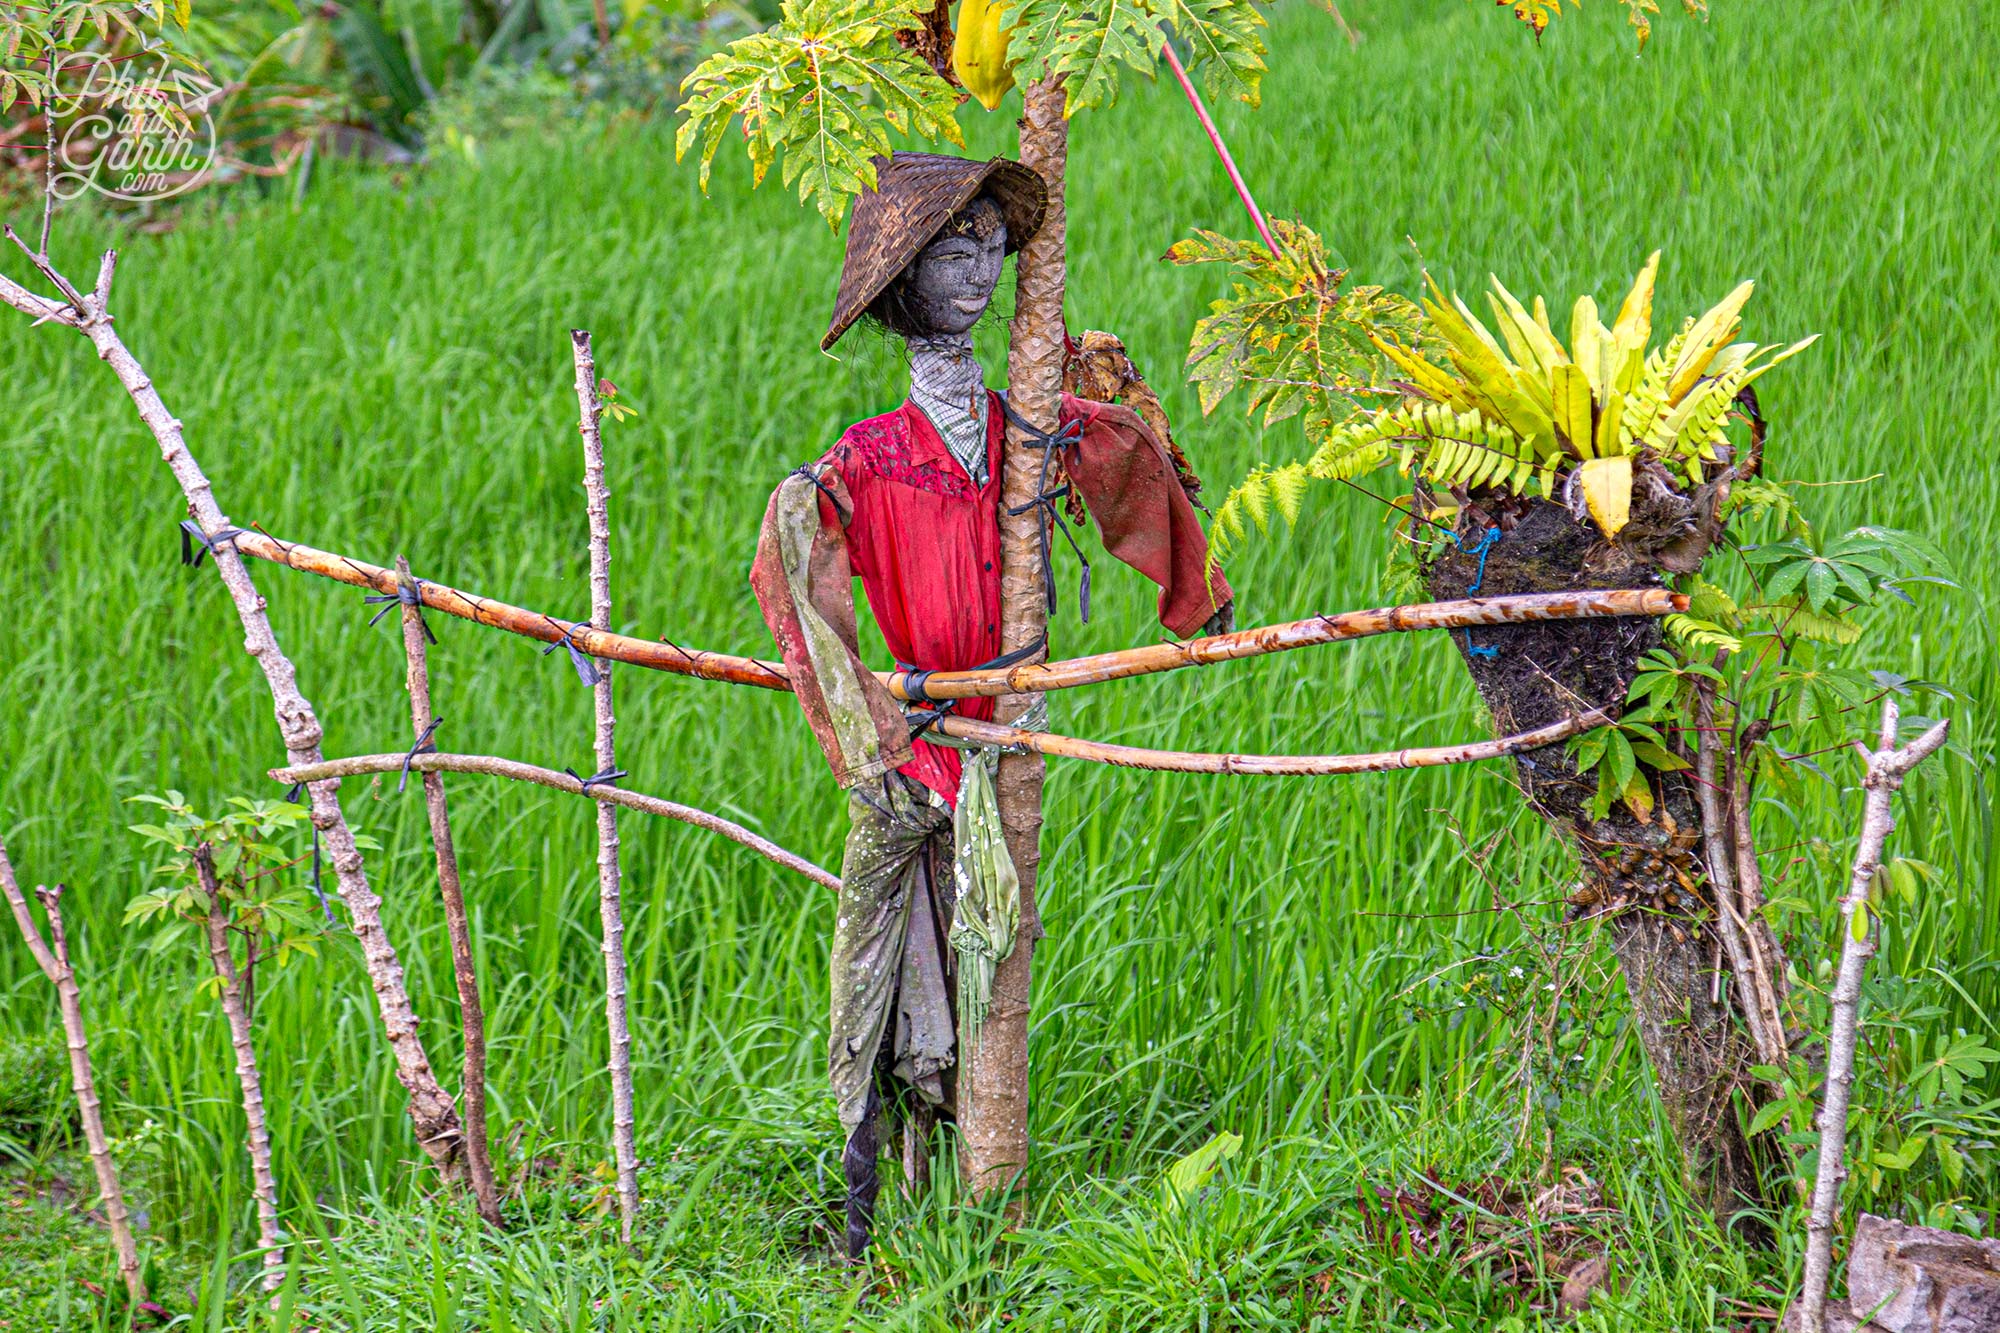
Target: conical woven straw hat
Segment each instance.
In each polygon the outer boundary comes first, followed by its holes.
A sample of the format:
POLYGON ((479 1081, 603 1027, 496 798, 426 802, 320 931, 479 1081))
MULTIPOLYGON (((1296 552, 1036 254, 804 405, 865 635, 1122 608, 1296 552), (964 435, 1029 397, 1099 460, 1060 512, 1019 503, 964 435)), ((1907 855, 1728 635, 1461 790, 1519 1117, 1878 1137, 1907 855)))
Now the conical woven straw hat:
POLYGON ((953 156, 899 151, 886 158, 876 157, 877 187, 860 195, 854 206, 834 316, 821 347, 829 350, 959 210, 983 193, 992 196, 1001 208, 1007 228, 1007 251, 1017 251, 1041 226, 1046 206, 1046 187, 1037 173, 1007 158, 976 161, 953 156))

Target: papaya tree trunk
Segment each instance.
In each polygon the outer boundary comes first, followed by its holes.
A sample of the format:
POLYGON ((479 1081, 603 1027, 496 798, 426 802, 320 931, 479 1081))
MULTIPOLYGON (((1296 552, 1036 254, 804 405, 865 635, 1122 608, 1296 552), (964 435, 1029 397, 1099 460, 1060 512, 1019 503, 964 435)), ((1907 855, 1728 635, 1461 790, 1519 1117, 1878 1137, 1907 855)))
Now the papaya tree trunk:
MULTIPOLYGON (((1035 898, 1045 765, 1039 754, 1007 754, 1000 760, 996 787, 1001 823, 1021 885, 1021 919, 1013 950, 995 968, 990 1011, 960 1069, 957 1102, 964 1177, 976 1194, 1010 1185, 1028 1162, 1028 1030, 1032 958, 1041 927, 1035 898)), ((1012 322, 1008 367, 1009 399, 1016 413, 1040 430, 1053 431, 1058 424, 1064 344, 1063 301, 1066 268, 1064 182, 1068 142, 1061 81, 1053 78, 1025 88, 1019 161, 1042 176, 1048 189, 1048 208, 1040 231, 1018 252, 1016 313, 1012 322)), ((1040 542, 1044 513, 1030 504, 1036 493, 1039 459, 1018 429, 1010 425, 1003 462, 1003 506, 1001 514, 1002 652, 1011 652, 1040 640, 1048 627, 1040 542)), ((1004 723, 1018 719, 1032 700, 1018 695, 1000 697, 995 716, 1004 723)))
MULTIPOLYGON (((1708 840, 1694 772, 1648 773, 1655 805, 1643 818, 1621 802, 1602 819, 1590 818, 1596 774, 1578 775, 1563 749, 1553 746, 1516 757, 1516 780, 1531 808, 1578 853, 1580 875, 1569 907, 1574 918, 1601 918, 1624 977, 1637 1030, 1693 1192, 1724 1219, 1761 1203, 1758 1161, 1743 1133, 1733 1093, 1749 1086, 1757 1051, 1732 1010, 1736 978, 1716 926, 1715 903, 1704 859, 1708 840)), ((1648 616, 1486 627, 1453 636, 1499 734, 1549 724, 1590 707, 1621 712, 1641 655, 1663 644, 1660 622, 1648 616)), ((1428 569, 1429 590, 1434 598, 1662 586, 1661 568, 1601 539, 1595 528, 1550 501, 1515 501, 1493 515, 1470 506, 1460 526, 1459 549, 1449 550, 1428 569), (1503 533, 1481 552, 1479 543, 1490 523, 1503 533)), ((1732 830, 1715 829, 1719 846, 1733 847, 1732 830)))

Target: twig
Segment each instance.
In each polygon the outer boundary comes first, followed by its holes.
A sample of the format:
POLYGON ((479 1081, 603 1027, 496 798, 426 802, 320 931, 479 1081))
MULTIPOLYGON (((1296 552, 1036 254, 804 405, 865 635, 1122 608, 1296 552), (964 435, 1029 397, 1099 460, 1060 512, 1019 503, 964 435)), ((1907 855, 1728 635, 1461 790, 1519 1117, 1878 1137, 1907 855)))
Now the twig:
POLYGON ((1831 1017, 1817 1169, 1809 1214, 1800 1311, 1802 1333, 1823 1333, 1840 1183, 1845 1177, 1844 1157, 1857 1042, 1860 989, 1867 964, 1877 948, 1878 933, 1872 918, 1864 915, 1857 932, 1856 913, 1867 914, 1870 885, 1880 866, 1885 843, 1894 826, 1892 800, 1908 774, 1946 741, 1950 721, 1939 721, 1907 745, 1897 749, 1899 707, 1893 694, 1884 698, 1879 744, 1873 752, 1856 743, 1866 760, 1864 813, 1848 890, 1841 906, 1842 944, 1839 967, 1831 994, 1831 1017))
MULTIPOLYGON (((606 981, 606 1017, 609 1041, 608 1069, 613 1091, 613 1137, 622 1242, 632 1243, 638 1203, 636 1154, 619 843, 616 805, 604 802, 598 806, 598 860, 602 949, 606 981)), ((592 628, 609 633, 612 610, 610 587, 610 533, 597 384, 590 334, 585 330, 571 330, 590 537, 592 628)), ((616 781, 615 725, 610 664, 598 662, 594 687, 596 771, 607 782, 616 781)))
POLYGON ((16 879, 4 845, 0 841, 0 891, 4 893, 29 951, 56 991, 66 1039, 72 1086, 87 1146, 100 1191, 120 1274, 134 1307, 148 1299, 127 1206, 111 1153, 93 1075, 79 989, 69 957, 59 901, 64 889, 60 883, 55 889, 37 888, 37 895, 48 919, 50 938, 44 941, 16 879))
POLYGON ((262 1283, 266 1291, 275 1292, 283 1282, 284 1259, 269 1138, 249 1015, 228 938, 231 910, 218 882, 211 848, 206 842, 195 849, 193 857, 200 887, 210 900, 205 923, 210 961, 220 983, 219 998, 229 1025, 246 1125, 264 1273, 262 1283))
POLYGON ((1748 927, 1740 916, 1735 880, 1735 849, 1720 774, 1720 744, 1715 730, 1713 689, 1704 682, 1697 689, 1697 753, 1695 789, 1700 811, 1704 841, 1704 865, 1714 906, 1714 920, 1737 983, 1731 997, 1742 1014, 1761 1063, 1786 1068, 1781 1022, 1774 1006, 1767 1005, 1769 990, 1747 941, 1748 927))
POLYGON ((52 44, 47 56, 49 69, 51 95, 43 101, 44 143, 45 150, 43 215, 40 237, 39 252, 45 256, 49 248, 55 197, 55 154, 56 140, 54 107, 55 99, 53 95, 57 73, 56 49, 52 44))
POLYGON ((684 822, 730 839, 783 867, 837 892, 841 881, 831 873, 736 823, 701 810, 621 788, 592 783, 586 791, 583 780, 567 773, 493 756, 424 752, 413 757, 401 752, 343 758, 269 770, 269 776, 282 783, 315 782, 354 775, 398 772, 406 762, 413 772, 455 772, 501 777, 527 782, 684 822))
MULTIPOLYGON (((244 650, 257 662, 271 692, 277 723, 292 765, 309 765, 321 759, 322 730, 313 708, 297 686, 295 667, 279 647, 266 610, 235 541, 220 539, 232 529, 213 494, 211 484, 187 446, 180 422, 170 413, 149 377, 115 330, 106 305, 117 256, 107 252, 100 265, 97 287, 90 297, 74 296, 75 310, 64 309, 0 277, 0 300, 40 319, 52 319, 82 330, 114 373, 156 441, 186 500, 190 517, 217 547, 213 564, 232 601, 244 631, 244 650)), ((399 958, 386 933, 352 832, 339 806, 336 783, 324 782, 310 787, 313 822, 328 853, 360 947, 398 1075, 409 1096, 409 1111, 420 1146, 443 1173, 455 1169, 461 1135, 456 1105, 438 1083, 423 1046, 399 958)), ((57 285, 72 295, 75 288, 63 281, 57 285)))
POLYGON ((1737 869, 1737 896, 1741 917, 1747 924, 1746 938, 1760 977, 1769 985, 1771 993, 1767 1001, 1771 1013, 1778 1016, 1776 1031, 1780 1047, 1789 1052, 1782 1017, 1789 990, 1786 974, 1787 960, 1764 912, 1766 901, 1758 852, 1750 820, 1750 786, 1739 762, 1732 786, 1730 817, 1737 869))
MULTIPOLYGON (((421 777, 441 896, 445 909, 456 986, 460 1002, 463 1039, 462 1088, 465 1162, 480 1218, 496 1228, 502 1223, 490 1159, 486 1107, 486 1036, 469 920, 466 909, 442 776, 432 771, 421 777)), ((396 556, 407 679, 413 733, 421 742, 435 727, 427 665, 426 630, 406 557, 396 556)))

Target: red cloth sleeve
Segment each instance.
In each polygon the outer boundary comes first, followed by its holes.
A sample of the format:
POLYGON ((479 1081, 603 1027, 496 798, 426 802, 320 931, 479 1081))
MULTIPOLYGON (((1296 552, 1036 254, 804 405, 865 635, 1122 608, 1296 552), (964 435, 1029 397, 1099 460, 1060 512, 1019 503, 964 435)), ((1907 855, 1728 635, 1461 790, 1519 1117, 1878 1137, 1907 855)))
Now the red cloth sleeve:
POLYGON ((1096 523, 1106 551, 1159 586, 1158 612, 1161 623, 1178 637, 1193 637, 1233 594, 1219 568, 1205 575, 1209 544, 1193 506, 1181 488, 1170 456, 1143 421, 1128 408, 1066 396, 1062 400, 1062 418, 1083 423, 1082 441, 1064 452, 1065 469, 1096 523))

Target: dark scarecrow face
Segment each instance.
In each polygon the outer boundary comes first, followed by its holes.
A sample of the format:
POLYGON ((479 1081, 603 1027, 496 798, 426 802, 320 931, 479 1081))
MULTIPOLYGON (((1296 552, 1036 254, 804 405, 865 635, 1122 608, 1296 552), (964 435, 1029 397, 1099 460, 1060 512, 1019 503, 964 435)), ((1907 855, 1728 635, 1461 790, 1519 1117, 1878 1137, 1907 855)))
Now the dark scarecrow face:
POLYGON ((1000 208, 993 200, 982 196, 959 211, 871 306, 869 312, 889 329, 908 338, 965 333, 972 328, 986 311, 1002 272, 1008 234, 1000 208))

